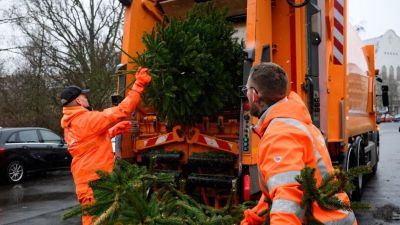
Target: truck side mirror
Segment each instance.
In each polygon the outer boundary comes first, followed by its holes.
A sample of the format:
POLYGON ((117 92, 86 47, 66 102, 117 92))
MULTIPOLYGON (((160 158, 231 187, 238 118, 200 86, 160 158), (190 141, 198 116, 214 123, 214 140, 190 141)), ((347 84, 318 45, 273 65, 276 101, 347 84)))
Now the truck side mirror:
POLYGON ((383 85, 381 86, 382 96, 382 102, 384 107, 389 107, 389 103, 388 90, 389 90, 388 85, 383 85))

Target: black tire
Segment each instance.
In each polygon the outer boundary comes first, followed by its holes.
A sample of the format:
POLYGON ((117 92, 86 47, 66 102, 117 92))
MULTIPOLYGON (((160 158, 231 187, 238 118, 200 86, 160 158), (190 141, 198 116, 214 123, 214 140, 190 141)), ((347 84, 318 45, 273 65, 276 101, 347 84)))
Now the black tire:
POLYGON ((373 141, 375 142, 376 146, 376 163, 372 168, 372 172, 371 174, 372 176, 376 174, 378 167, 379 160, 380 154, 380 149, 379 136, 379 132, 375 133, 374 134, 373 141))
POLYGON ((17 183, 22 181, 25 176, 25 169, 22 163, 23 162, 17 161, 19 160, 16 160, 12 161, 7 165, 6 174, 8 181, 12 183, 17 183))
POLYGON ((377 159, 376 163, 372 168, 372 172, 371 174, 372 176, 376 174, 378 168, 379 158, 379 153, 380 155, 379 149, 379 145, 377 145, 376 147, 376 151, 377 157, 376 155, 377 159))
MULTIPOLYGON (((354 143, 353 146, 354 151, 349 157, 349 159, 347 163, 347 169, 363 165, 365 164, 363 159, 364 155, 364 149, 362 140, 359 136, 354 143)), ((350 193, 350 197, 352 201, 360 201, 362 197, 363 193, 363 180, 364 176, 362 174, 353 179, 354 190, 350 193)))

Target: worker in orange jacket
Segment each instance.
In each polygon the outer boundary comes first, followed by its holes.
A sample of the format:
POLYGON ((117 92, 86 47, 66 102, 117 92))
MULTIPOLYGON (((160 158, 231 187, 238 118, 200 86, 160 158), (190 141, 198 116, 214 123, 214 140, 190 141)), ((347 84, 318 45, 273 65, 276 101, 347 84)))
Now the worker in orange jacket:
MULTIPOLYGON (((89 182, 99 178, 95 171, 101 170, 111 172, 114 165, 114 155, 112 150, 111 137, 130 129, 130 124, 128 121, 120 122, 131 114, 139 103, 143 92, 145 88, 151 80, 146 68, 140 68, 135 75, 136 79, 135 83, 123 101, 117 106, 105 109, 104 111, 90 111, 89 104, 86 94, 89 90, 83 90, 76 86, 69 86, 61 93, 61 101, 63 105, 63 116, 61 120, 61 125, 64 130, 64 137, 69 151, 72 156, 71 170, 76 188, 76 192, 79 203, 83 206, 93 204, 95 200, 93 196, 93 191, 89 186, 89 182)), ((83 215, 82 220, 83 225, 91 224, 92 220, 91 216, 83 215)))
MULTIPOLYGON (((240 225, 255 225, 265 223, 265 217, 259 216, 260 212, 270 207, 270 225, 278 225, 301 224, 305 222, 304 216, 305 212, 301 205, 303 194, 299 184, 295 178, 305 166, 315 168, 315 177, 317 181, 317 185, 321 185, 323 177, 334 171, 324 139, 319 130, 313 124, 307 108, 298 95, 292 92, 287 96, 288 79, 284 70, 278 65, 271 63, 262 63, 253 67, 244 90, 249 101, 251 115, 259 117, 259 121, 253 130, 260 138, 258 162, 259 181, 262 192, 262 196, 257 206, 244 212, 245 216, 240 225), (267 204, 270 200, 272 205, 267 204)), ((333 210, 324 210, 314 203, 312 211, 315 218, 325 224, 335 224, 352 225, 357 224, 353 211, 333 210)), ((346 193, 340 193, 336 196, 343 202, 349 203, 349 199, 346 193)))

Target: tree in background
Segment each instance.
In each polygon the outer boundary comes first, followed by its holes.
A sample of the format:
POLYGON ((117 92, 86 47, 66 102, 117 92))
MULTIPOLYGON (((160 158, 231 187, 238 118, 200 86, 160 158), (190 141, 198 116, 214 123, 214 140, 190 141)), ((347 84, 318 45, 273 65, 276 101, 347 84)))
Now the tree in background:
POLYGON ((42 77, 34 74, 29 69, 25 68, 25 69, 16 71, 13 75, 9 75, 0 77, 0 126, 5 127, 36 126, 47 127, 60 133, 59 117, 61 112, 59 108, 56 104, 55 90, 50 90, 45 81, 42 77))
POLYGON ((92 89, 90 97, 92 105, 96 108, 101 108, 109 104, 109 98, 114 88, 113 74, 115 66, 118 62, 120 54, 113 46, 121 41, 120 34, 122 22, 123 8, 117 1, 107 0, 90 0, 86 1, 72 0, 59 1, 55 0, 26 0, 14 5, 9 14, 11 18, 15 18, 14 23, 28 39, 28 45, 20 49, 23 56, 35 70, 35 74, 42 77, 49 83, 51 88, 60 89, 66 85, 73 84, 92 89))
POLYGON ((18 63, 13 63, 18 67, 13 71, 0 70, 0 127, 25 126, 37 126, 46 127, 61 133, 59 122, 61 117, 61 106, 59 98, 59 94, 66 85, 74 84, 87 88, 91 88, 90 100, 93 107, 99 109, 110 105, 110 96, 115 88, 113 76, 115 66, 120 60, 120 51, 114 48, 115 44, 120 45, 123 8, 117 1, 107 0, 89 0, 85 1, 71 0, 60 1, 56 0, 25 0, 14 4, 4 17, 13 19, 0 20, 3 23, 12 23, 21 30, 25 41, 16 48, 1 50, 12 52, 18 51, 22 58, 18 63))

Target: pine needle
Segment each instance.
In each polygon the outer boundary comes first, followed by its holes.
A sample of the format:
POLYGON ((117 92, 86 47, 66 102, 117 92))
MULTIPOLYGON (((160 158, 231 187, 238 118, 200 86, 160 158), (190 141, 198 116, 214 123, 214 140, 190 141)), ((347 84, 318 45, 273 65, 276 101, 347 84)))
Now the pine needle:
POLYGON ((367 203, 363 202, 359 202, 353 201, 355 202, 351 202, 351 206, 352 210, 357 212, 360 211, 365 211, 370 209, 372 207, 367 203))
POLYGON ((62 219, 65 220, 69 219, 75 216, 83 214, 82 213, 82 206, 79 205, 72 208, 72 209, 63 215, 62 219))
POLYGON ((114 213, 118 210, 119 206, 119 195, 116 195, 115 199, 111 206, 103 213, 99 216, 98 217, 94 217, 92 223, 94 225, 99 225, 104 224, 105 221, 114 213))

